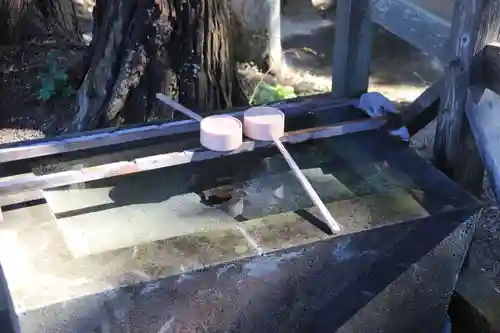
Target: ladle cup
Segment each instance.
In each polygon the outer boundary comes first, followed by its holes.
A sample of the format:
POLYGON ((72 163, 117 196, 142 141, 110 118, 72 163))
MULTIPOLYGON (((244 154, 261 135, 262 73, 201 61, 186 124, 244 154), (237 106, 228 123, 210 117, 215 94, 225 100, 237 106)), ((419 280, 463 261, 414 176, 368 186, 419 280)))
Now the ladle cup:
POLYGON ((235 150, 240 147, 242 143, 243 129, 241 121, 234 117, 225 115, 217 115, 209 116, 204 118, 198 114, 190 110, 169 98, 163 94, 156 94, 158 99, 176 110, 197 121, 200 122, 200 141, 201 145, 210 150, 224 152, 235 150))
POLYGON ((340 231, 340 226, 331 215, 319 196, 284 146, 278 138, 282 137, 284 134, 285 117, 283 112, 276 108, 263 106, 251 108, 244 112, 244 126, 241 126, 241 122, 234 117, 222 115, 216 116, 211 116, 204 118, 162 94, 157 94, 157 98, 166 104, 196 121, 200 122, 200 140, 202 145, 211 150, 220 151, 230 151, 239 147, 242 143, 242 130, 246 136, 254 140, 265 141, 273 141, 277 147, 299 182, 314 204, 319 210, 332 232, 336 233, 340 231), (236 127, 230 123, 240 125, 236 127))
POLYGON ((254 140, 265 141, 273 141, 277 147, 299 182, 314 204, 318 209, 332 232, 336 232, 340 231, 340 226, 331 215, 319 196, 292 157, 279 139, 284 135, 285 125, 285 116, 283 112, 276 108, 264 106, 260 106, 251 108, 244 112, 244 134, 248 137, 254 140))

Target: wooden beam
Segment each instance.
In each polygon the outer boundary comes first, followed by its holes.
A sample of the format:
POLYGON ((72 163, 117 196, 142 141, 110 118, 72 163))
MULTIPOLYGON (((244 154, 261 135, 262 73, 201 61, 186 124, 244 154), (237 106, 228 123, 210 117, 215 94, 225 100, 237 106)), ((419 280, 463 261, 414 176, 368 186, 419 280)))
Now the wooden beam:
POLYGON ((438 118, 434 150, 435 162, 440 169, 469 190, 474 191, 481 186, 482 177, 478 176, 481 171, 481 167, 474 178, 468 172, 482 163, 477 149, 473 143, 474 139, 468 123, 465 119, 465 108, 467 92, 470 82, 471 74, 479 68, 472 68, 474 56, 481 52, 487 40, 493 22, 500 18, 498 9, 493 0, 457 0, 453 18, 452 31, 447 49, 449 51, 448 58, 452 59, 445 71, 445 80, 440 102, 440 110, 438 118))
POLYGON ((371 61, 372 47, 374 32, 374 25, 369 16, 369 0, 344 0, 338 2, 336 12, 335 39, 334 44, 333 57, 332 88, 334 97, 339 98, 356 97, 367 91, 368 87, 371 61))
MULTIPOLYGON (((449 38, 451 25, 449 21, 428 10, 417 5, 412 0, 371 0, 370 9, 370 13, 371 19, 392 33, 408 42, 428 54, 436 56, 442 60, 446 58, 444 48, 449 38)), ((435 0, 449 3, 452 4, 452 1, 446 0, 435 0)))
POLYGON ((491 90, 469 89, 466 112, 471 128, 473 134, 481 156, 491 182, 497 202, 500 202, 500 96, 491 90))
MULTIPOLYGON (((462 148, 461 162, 457 164, 452 175, 453 179, 465 189, 477 197, 481 196, 483 192, 483 185, 485 170, 474 135, 471 129, 469 121, 465 121, 463 124, 461 144, 462 148)), ((466 101, 466 109, 468 108, 471 100, 469 97, 466 101)))
MULTIPOLYGON (((440 97, 444 87, 445 78, 443 77, 430 86, 416 99, 403 110, 401 114, 404 123, 407 127, 410 135, 413 135, 422 129, 437 117, 440 105, 440 97)), ((464 80, 464 74, 462 73, 458 79, 459 81, 464 80)))
POLYGON ((403 110, 401 115, 406 125, 411 122, 420 115, 423 111, 431 106, 439 100, 443 87, 445 79, 441 78, 430 86, 418 97, 410 104, 403 110))
MULTIPOLYGON (((33 190, 45 189, 125 175, 199 161, 212 159, 252 151, 256 149, 274 147, 274 142, 267 142, 245 141, 237 150, 223 153, 202 149, 189 150, 140 158, 130 161, 123 161, 74 170, 60 172, 38 176, 18 177, 12 179, 0 180, 0 196, 5 196, 33 190)), ((374 117, 360 120, 342 122, 334 125, 290 132, 281 138, 281 142, 292 144, 313 140, 337 136, 360 131, 378 129, 386 123, 386 117, 374 117)))
MULTIPOLYGON (((7 145, 0 145, 0 163, 45 156, 56 155, 62 153, 121 144, 136 141, 169 136, 184 133, 199 131, 199 123, 193 120, 180 121, 135 127, 127 128, 111 128, 88 132, 79 133, 75 135, 65 135, 50 139, 28 141, 7 145)), ((270 105, 280 108, 284 112, 286 116, 292 117, 311 112, 319 112, 345 106, 354 105, 356 101, 350 100, 336 100, 329 94, 325 94, 299 98, 291 100, 272 103, 270 105)), ((244 111, 238 111, 228 114, 242 119, 244 111)))
POLYGON ((407 126, 410 136, 415 134, 429 124, 437 116, 439 103, 440 94, 442 90, 444 80, 440 79, 434 83, 429 87, 416 99, 402 111, 401 116, 404 124, 407 126))

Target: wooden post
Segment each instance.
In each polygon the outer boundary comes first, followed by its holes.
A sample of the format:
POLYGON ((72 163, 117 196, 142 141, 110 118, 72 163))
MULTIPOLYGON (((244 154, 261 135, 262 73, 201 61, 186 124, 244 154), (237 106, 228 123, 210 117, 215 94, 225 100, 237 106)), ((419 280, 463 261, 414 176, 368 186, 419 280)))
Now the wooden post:
POLYGON ((332 88, 334 97, 338 98, 347 97, 354 97, 367 91, 370 71, 372 42, 374 31, 374 24, 371 20, 368 13, 369 5, 369 0, 339 0, 337 7, 334 49, 333 58, 332 88))
POLYGON ((449 61, 445 74, 443 89, 441 96, 434 150, 435 162, 437 166, 464 187, 473 193, 478 194, 481 190, 483 174, 481 160, 468 123, 465 119, 465 106, 468 87, 471 83, 471 76, 480 69, 473 65, 474 57, 481 52, 489 36, 494 22, 499 19, 498 2, 491 0, 456 0, 449 42, 447 49, 449 53, 446 57, 449 61))
POLYGON ((500 139, 499 135, 500 127, 500 117, 498 117, 498 111, 500 107, 500 96, 491 90, 480 87, 474 87, 469 89, 466 110, 466 114, 479 151, 482 157, 483 164, 487 170, 493 192, 498 203, 500 199, 500 170, 498 167, 500 164, 500 139))
POLYGON ((483 83, 485 87, 499 94, 500 94, 500 43, 494 42, 488 45, 484 48, 482 56, 483 60, 482 65, 482 69, 483 83))

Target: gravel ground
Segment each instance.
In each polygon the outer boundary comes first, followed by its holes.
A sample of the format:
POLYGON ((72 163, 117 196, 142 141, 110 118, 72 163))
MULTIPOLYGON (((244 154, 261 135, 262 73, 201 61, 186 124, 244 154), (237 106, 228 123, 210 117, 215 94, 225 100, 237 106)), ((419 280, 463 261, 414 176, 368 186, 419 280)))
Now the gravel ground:
POLYGON ((25 140, 36 139, 45 137, 45 134, 42 132, 37 130, 21 129, 10 129, 0 129, 0 143, 2 144, 12 142, 16 142, 25 140))

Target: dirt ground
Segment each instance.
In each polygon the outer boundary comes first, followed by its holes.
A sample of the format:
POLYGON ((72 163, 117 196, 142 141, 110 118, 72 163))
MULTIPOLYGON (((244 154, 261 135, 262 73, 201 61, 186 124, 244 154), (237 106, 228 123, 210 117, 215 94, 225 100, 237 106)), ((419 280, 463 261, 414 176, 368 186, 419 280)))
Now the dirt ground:
MULTIPOLYGON (((39 92, 43 87, 43 76, 55 62, 64 73, 71 74, 77 66, 85 52, 85 45, 70 45, 67 40, 54 37, 49 37, 43 40, 32 40, 20 45, 0 47, 0 143, 30 139, 31 138, 55 135, 63 131, 71 119, 75 100, 74 96, 57 95, 47 101, 41 100, 39 92)), ((92 12, 93 0, 75 0, 78 16, 84 37, 88 37, 88 33, 92 28, 92 12)), ((70 81, 68 85, 76 89, 77 85, 70 81)))
POLYGON ((19 140, 46 135, 52 135, 60 132, 64 129, 67 122, 71 120, 71 110, 74 106, 74 96, 57 96, 45 102, 39 99, 38 92, 42 85, 41 76, 47 66, 47 53, 52 52, 60 52, 56 59, 62 66, 70 68, 80 60, 84 50, 80 48, 68 46, 56 40, 48 40, 46 41, 33 41, 18 47, 0 49, 1 76, 0 85, 0 108, 1 112, 0 123, 0 142, 5 142, 13 140, 19 140))

